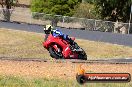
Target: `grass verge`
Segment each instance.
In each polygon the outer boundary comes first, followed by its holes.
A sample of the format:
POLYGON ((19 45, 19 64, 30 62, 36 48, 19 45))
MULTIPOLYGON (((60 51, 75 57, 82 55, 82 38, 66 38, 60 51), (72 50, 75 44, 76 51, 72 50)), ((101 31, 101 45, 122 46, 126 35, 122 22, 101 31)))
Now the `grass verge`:
MULTIPOLYGON (((43 40, 43 34, 41 34, 30 32, 19 31, 3 29, 1 27, 0 32, 0 56, 4 56, 25 58, 51 58, 47 50, 43 48, 42 44, 43 40)), ((85 40, 77 39, 76 41, 79 45, 80 46, 85 50, 89 58, 95 59, 106 58, 125 58, 132 57, 132 47, 130 47, 118 45, 111 44, 102 42, 98 42, 85 40)))
POLYGON ((132 86, 132 82, 128 83, 88 83, 81 85, 76 82, 77 81, 70 80, 66 80, 54 79, 38 78, 37 79, 33 78, 24 78, 20 77, 8 76, 0 76, 0 87, 130 87, 132 86))

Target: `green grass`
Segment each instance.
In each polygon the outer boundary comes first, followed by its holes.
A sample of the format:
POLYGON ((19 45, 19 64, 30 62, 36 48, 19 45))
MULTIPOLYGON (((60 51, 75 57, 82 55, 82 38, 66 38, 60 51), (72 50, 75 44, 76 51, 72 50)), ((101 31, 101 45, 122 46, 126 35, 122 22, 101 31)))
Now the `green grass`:
POLYGON ((78 84, 76 81, 77 80, 68 80, 54 79, 38 78, 37 79, 33 78, 24 78, 20 77, 6 76, 0 76, 0 87, 130 87, 132 86, 132 82, 130 83, 87 83, 83 85, 78 84))
MULTIPOLYGON (((43 34, 40 34, 28 32, 18 31, 12 30, 0 29, 0 56, 18 57, 23 58, 51 58, 47 50, 43 48, 42 44, 43 40, 43 34)), ((79 45, 80 46, 85 50, 89 58, 93 59, 108 58, 125 58, 132 57, 132 47, 123 46, 100 42, 91 41, 79 39, 76 40, 76 41, 79 45)))

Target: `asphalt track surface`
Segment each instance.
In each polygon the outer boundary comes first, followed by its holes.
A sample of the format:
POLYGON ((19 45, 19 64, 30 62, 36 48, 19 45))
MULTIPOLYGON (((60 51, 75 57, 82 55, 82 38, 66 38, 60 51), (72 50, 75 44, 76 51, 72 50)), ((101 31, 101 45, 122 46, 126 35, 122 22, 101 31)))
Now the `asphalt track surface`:
MULTIPOLYGON (((114 44, 123 45, 132 47, 132 35, 130 35, 124 34, 126 35, 112 33, 104 32, 93 31, 83 30, 67 29, 61 29, 63 33, 64 33, 77 38, 89 40, 95 41, 106 42, 114 44)), ((0 21, 0 27, 2 27, 12 29, 27 31, 40 33, 44 33, 43 30, 43 26, 38 25, 34 25, 23 23, 6 22, 0 21)))

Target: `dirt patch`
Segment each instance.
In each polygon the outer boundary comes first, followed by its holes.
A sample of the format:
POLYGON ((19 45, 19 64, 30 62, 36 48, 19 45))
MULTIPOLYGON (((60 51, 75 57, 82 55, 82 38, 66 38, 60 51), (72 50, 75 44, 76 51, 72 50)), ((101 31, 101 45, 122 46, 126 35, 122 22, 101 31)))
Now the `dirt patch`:
POLYGON ((19 3, 22 4, 30 5, 31 4, 31 0, 18 0, 19 3))
MULTIPOLYGON (((70 79, 75 79, 76 74, 78 70, 78 66, 81 64, 75 64, 68 62, 61 63, 49 62, 43 62, 27 61, 29 62, 25 61, 14 61, 0 60, 0 75, 8 75, 19 76, 35 78, 37 77, 42 78, 46 77, 47 78, 53 78, 70 79)), ((124 73, 128 73, 132 74, 132 64, 83 64, 82 68, 86 69, 86 72, 92 72, 101 73, 105 72, 106 73, 110 72, 114 73, 117 72, 124 73)))

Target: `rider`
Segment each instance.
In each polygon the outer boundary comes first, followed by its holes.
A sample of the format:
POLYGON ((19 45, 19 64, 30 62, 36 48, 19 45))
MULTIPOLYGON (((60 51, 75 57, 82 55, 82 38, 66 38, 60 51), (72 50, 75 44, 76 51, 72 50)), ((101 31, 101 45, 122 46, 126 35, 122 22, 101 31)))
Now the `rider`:
POLYGON ((54 37, 58 37, 58 36, 63 38, 63 39, 67 41, 72 45, 74 44, 74 42, 68 35, 64 34, 58 29, 55 28, 50 25, 46 25, 45 30, 48 30, 50 34, 51 33, 54 37))

